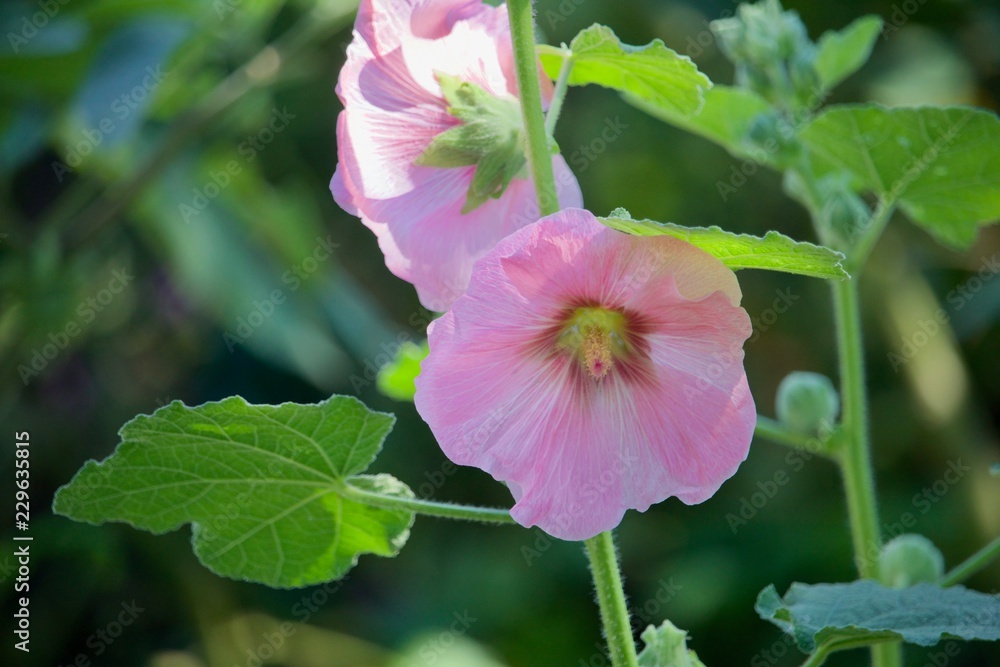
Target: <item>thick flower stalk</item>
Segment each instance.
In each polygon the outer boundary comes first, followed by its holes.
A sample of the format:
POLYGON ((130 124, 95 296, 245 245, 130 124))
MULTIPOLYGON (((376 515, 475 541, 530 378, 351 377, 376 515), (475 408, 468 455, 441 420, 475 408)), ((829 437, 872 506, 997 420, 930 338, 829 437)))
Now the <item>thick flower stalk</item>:
MULTIPOLYGON (((415 285, 424 307, 443 312, 466 289, 473 262, 507 235, 539 218, 535 189, 527 169, 506 7, 492 7, 477 0, 363 0, 337 89, 344 106, 337 127, 339 163, 330 187, 339 206, 358 216, 377 236, 389 270, 415 285)), ((562 206, 582 206, 580 188, 561 156, 552 157, 562 206)), ((551 98, 551 83, 541 75, 547 98, 551 98)))
POLYGON ((476 263, 468 290, 429 330, 430 353, 417 380, 416 405, 448 457, 457 463, 479 467, 507 484, 516 501, 511 513, 517 522, 568 540, 584 540, 617 526, 628 508, 643 510, 674 495, 689 505, 707 500, 736 470, 747 454, 755 423, 755 409, 744 372, 742 345, 751 332, 750 318, 739 305, 742 295, 734 273, 702 250, 673 237, 635 237, 607 228, 587 211, 569 208, 510 235, 476 263))

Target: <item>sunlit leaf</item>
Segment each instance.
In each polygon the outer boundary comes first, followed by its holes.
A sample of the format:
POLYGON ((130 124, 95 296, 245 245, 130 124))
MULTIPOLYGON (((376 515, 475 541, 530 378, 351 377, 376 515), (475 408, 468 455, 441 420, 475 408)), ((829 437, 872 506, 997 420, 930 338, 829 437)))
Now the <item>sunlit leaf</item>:
MULTIPOLYGON (((687 56, 681 56, 657 39, 644 46, 632 46, 623 44, 611 29, 606 26, 595 24, 580 32, 572 41, 569 47, 573 67, 568 80, 569 85, 596 84, 634 96, 653 105, 682 115, 695 113, 702 106, 704 91, 711 87, 711 82, 687 56)), ((554 79, 559 76, 565 55, 562 51, 550 48, 540 50, 540 58, 547 74, 554 79)))
POLYGON ((734 270, 750 268, 772 270, 837 280, 849 277, 842 265, 843 255, 828 248, 805 242, 797 242, 773 230, 762 237, 728 232, 718 227, 685 227, 680 225, 646 220, 634 220, 619 214, 620 208, 607 218, 599 218, 603 223, 617 230, 640 236, 668 235, 687 241, 721 260, 723 264, 734 270))
POLYGON ((412 512, 371 507, 344 496, 349 486, 394 497, 413 497, 407 486, 388 475, 362 475, 377 454, 394 421, 394 416, 371 411, 353 397, 335 396, 319 404, 251 405, 238 396, 192 408, 176 402, 130 421, 120 431, 122 441, 113 454, 102 462, 89 461, 70 483, 56 492, 54 512, 95 525, 116 520, 159 534, 192 524, 194 552, 204 565, 219 574, 280 587, 306 586, 339 578, 355 564, 360 553, 394 556, 406 541, 413 518, 412 512))
POLYGON ((800 132, 800 139, 809 151, 816 176, 842 170, 851 174, 861 189, 872 192, 884 199, 896 199, 908 216, 945 244, 964 248, 975 240, 978 225, 1000 219, 1000 118, 988 111, 964 106, 941 107, 885 108, 874 104, 833 108, 819 115, 800 132))

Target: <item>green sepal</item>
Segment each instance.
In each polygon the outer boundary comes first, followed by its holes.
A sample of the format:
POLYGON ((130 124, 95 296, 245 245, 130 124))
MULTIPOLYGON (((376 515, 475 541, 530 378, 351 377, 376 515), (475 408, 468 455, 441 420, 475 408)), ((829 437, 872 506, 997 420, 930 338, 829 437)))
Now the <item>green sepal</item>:
POLYGON ((436 77, 449 104, 448 112, 462 122, 437 135, 428 147, 415 161, 417 165, 444 168, 477 166, 462 210, 463 214, 473 211, 491 198, 499 198, 526 164, 521 113, 517 101, 508 97, 497 97, 477 85, 438 71, 436 77))

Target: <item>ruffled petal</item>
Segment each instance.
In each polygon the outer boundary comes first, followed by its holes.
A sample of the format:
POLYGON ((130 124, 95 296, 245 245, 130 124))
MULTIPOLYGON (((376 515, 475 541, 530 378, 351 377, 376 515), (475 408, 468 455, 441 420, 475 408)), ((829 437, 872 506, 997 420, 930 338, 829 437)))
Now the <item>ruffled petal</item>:
MULTIPOLYGON (((506 7, 492 7, 477 0, 364 0, 360 7, 353 40, 336 89, 344 106, 337 123, 339 161, 330 185, 335 201, 376 233, 390 271, 415 285, 425 307, 445 311, 466 286, 473 262, 506 235, 538 219, 534 187, 529 180, 514 178, 501 198, 489 201, 466 216, 461 213, 476 168, 468 167, 445 169, 414 164, 438 135, 460 122, 448 112, 434 73, 445 72, 478 85, 500 97, 516 92, 506 7)), ((578 183, 561 157, 553 158, 560 198, 563 206, 583 206, 578 183)), ((551 97, 551 84, 540 70, 545 100, 551 97)))
POLYGON ((739 291, 730 271, 716 259, 676 238, 636 238, 606 228, 587 212, 568 209, 509 236, 477 262, 467 292, 429 329, 430 353, 417 380, 416 405, 449 458, 459 464, 476 466, 508 484, 516 501, 512 514, 522 525, 537 525, 558 538, 580 540, 617 526, 627 508, 644 510, 673 495, 690 504, 708 499, 747 456, 756 416, 743 368, 742 345, 752 329, 746 313, 738 305, 739 291), (583 303, 624 312, 636 336, 636 350, 599 382, 581 373, 578 359, 552 347, 552 325, 568 309, 583 303))

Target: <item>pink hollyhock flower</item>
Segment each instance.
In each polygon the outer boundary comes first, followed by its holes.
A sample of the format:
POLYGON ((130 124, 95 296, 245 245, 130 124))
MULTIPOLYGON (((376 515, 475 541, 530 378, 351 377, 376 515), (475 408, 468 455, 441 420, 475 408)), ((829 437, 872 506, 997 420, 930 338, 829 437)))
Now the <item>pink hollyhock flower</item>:
MULTIPOLYGON (((330 187, 339 206, 357 216, 376 234, 390 271, 415 285, 422 303, 431 310, 444 311, 466 289, 473 262, 508 234, 538 219, 535 189, 525 169, 512 180, 499 198, 491 198, 470 212, 462 212, 477 167, 473 165, 445 168, 415 164, 437 136, 461 123, 449 110, 438 78, 442 73, 473 84, 498 98, 516 102, 517 92, 506 6, 494 8, 477 0, 363 0, 337 90, 345 108, 337 120, 339 163, 330 187)), ((578 184, 561 156, 553 157, 561 204, 571 206, 583 205, 578 184)), ((551 96, 551 83, 542 76, 547 98, 551 96)))
POLYGON ((616 527, 629 507, 641 511, 673 495, 689 505, 709 499, 746 457, 757 417, 744 371, 742 345, 751 332, 750 318, 739 305, 742 295, 734 273, 706 252, 674 237, 634 237, 603 226, 590 212, 569 208, 510 235, 476 263, 468 290, 429 330, 430 353, 417 380, 416 406, 449 458, 459 464, 479 467, 507 484, 516 502, 511 513, 520 524, 539 527, 561 539, 582 540, 616 527))

